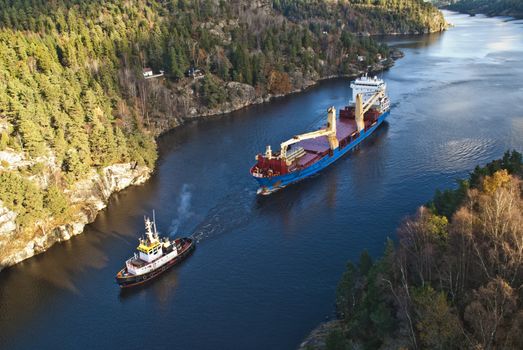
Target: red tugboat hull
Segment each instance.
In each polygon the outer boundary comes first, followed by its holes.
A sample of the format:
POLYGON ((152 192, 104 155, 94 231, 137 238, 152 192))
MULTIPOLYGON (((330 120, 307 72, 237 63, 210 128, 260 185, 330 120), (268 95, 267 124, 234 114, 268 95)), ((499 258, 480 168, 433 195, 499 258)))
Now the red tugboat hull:
POLYGON ((186 258, 194 251, 195 247, 195 243, 193 239, 187 238, 180 238, 182 248, 179 254, 169 261, 155 270, 144 274, 139 275, 135 275, 129 274, 126 267, 119 271, 116 276, 116 283, 122 288, 127 288, 135 286, 141 285, 153 279, 161 274, 166 271, 173 266, 178 264, 186 258))

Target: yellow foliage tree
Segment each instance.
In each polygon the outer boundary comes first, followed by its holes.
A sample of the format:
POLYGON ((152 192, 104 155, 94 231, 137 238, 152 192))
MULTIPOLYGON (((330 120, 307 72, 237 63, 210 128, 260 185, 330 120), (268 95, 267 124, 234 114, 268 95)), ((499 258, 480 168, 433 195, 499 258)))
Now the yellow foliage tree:
POLYGON ((511 177, 506 169, 495 172, 492 176, 486 176, 483 181, 482 187, 484 192, 489 195, 493 194, 498 189, 507 185, 511 181, 511 177))
POLYGON ((289 77, 287 73, 274 70, 270 72, 268 80, 268 89, 270 93, 277 94, 285 94, 291 92, 291 85, 289 77))

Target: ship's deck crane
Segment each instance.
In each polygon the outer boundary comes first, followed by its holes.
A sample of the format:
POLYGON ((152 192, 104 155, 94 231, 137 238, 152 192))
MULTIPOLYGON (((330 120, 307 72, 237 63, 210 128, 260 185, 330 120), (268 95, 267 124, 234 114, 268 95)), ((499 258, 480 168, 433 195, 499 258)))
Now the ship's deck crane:
POLYGON ((332 150, 336 149, 339 145, 338 139, 336 137, 336 110, 333 106, 328 109, 328 122, 326 128, 315 131, 308 133, 294 136, 293 138, 281 143, 280 148, 281 146, 280 155, 281 159, 286 160, 287 156, 287 150, 290 145, 297 143, 304 140, 316 138, 321 137, 327 137, 330 147, 332 150))
MULTIPOLYGON (((327 126, 323 129, 304 134, 294 136, 294 137, 280 144, 280 155, 277 157, 289 163, 291 160, 287 158, 287 151, 290 145, 298 143, 303 140, 312 139, 320 137, 327 137, 331 151, 339 147, 339 142, 336 135, 336 110, 333 106, 328 109, 328 121, 327 126)), ((355 116, 358 132, 364 129, 364 115, 374 104, 377 100, 385 96, 385 90, 379 90, 363 104, 363 94, 357 94, 355 104, 355 116)), ((271 147, 268 145, 264 156, 268 159, 273 158, 271 147)))
POLYGON ((355 119, 357 126, 358 132, 364 129, 365 125, 364 124, 364 115, 373 105, 378 99, 385 96, 385 90, 379 90, 369 99, 368 99, 364 105, 363 100, 363 96, 361 93, 356 95, 355 108, 355 119))

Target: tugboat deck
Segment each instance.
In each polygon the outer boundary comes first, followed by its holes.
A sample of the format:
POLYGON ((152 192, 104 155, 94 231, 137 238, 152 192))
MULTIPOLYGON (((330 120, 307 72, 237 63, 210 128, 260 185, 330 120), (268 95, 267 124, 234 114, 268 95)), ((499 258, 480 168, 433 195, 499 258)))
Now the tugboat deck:
POLYGON ((146 265, 147 263, 139 258, 133 258, 132 257, 131 264, 138 268, 140 268, 146 265))

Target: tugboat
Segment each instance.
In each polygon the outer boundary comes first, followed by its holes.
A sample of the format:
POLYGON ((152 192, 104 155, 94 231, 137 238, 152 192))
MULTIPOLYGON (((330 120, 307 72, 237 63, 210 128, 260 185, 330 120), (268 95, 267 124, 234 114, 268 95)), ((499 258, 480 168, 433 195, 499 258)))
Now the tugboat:
POLYGON ((124 268, 117 273, 116 277, 116 281, 121 288, 132 287, 147 282, 183 260, 195 249, 195 244, 193 240, 189 238, 182 238, 171 240, 166 237, 160 238, 157 231, 155 221, 145 217, 145 237, 139 239, 138 253, 126 261, 124 268))

